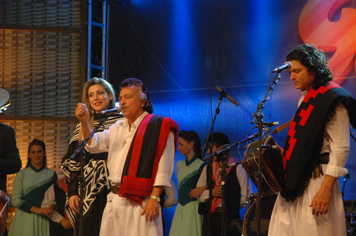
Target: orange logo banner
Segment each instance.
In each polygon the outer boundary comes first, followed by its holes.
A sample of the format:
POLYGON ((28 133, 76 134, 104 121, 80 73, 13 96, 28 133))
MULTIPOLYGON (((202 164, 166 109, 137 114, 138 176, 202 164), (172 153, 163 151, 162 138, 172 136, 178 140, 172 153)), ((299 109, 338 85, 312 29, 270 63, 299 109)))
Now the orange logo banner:
POLYGON ((302 40, 306 43, 315 45, 320 49, 327 53, 328 52, 334 53, 329 60, 329 65, 334 77, 334 81, 341 84, 345 78, 349 75, 353 68, 356 68, 355 64, 356 46, 356 9, 344 7, 345 4, 350 2, 350 0, 309 0, 303 9, 300 16, 299 23, 299 33, 302 40), (340 18, 334 20, 335 15, 338 10, 341 10, 340 18))

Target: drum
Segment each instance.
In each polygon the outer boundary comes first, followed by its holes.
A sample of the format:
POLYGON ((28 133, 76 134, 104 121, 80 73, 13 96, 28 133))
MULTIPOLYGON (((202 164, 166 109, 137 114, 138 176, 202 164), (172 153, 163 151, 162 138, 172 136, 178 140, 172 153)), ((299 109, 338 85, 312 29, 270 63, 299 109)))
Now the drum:
POLYGON ((345 219, 346 225, 347 236, 356 236, 356 200, 344 200, 345 219))
MULTIPOLYGON (((262 151, 262 157, 261 161, 263 169, 262 169, 261 192, 261 196, 270 196, 275 194, 281 191, 284 184, 284 176, 283 161, 279 149, 272 147, 276 144, 272 136, 268 135, 262 139, 263 150, 262 151)), ((259 144, 259 140, 256 140, 248 145, 243 158, 242 164, 244 168, 255 185, 257 186, 257 180, 254 175, 258 172, 259 150, 258 152, 259 144)))
MULTIPOLYGON (((270 196, 261 198, 260 225, 260 235, 263 236, 267 236, 270 219, 274 205, 277 195, 274 195, 270 196)), ((256 207, 256 201, 255 201, 248 210, 245 216, 244 223, 243 221, 242 235, 245 236, 253 236, 257 235, 257 228, 256 207)))
POLYGON ((8 196, 4 191, 0 190, 0 236, 1 236, 4 234, 6 227, 7 212, 8 206, 9 201, 10 203, 10 199, 8 196))
POLYGON ((345 213, 346 230, 347 236, 356 236, 356 213, 350 212, 352 213, 347 213, 349 212, 345 213))

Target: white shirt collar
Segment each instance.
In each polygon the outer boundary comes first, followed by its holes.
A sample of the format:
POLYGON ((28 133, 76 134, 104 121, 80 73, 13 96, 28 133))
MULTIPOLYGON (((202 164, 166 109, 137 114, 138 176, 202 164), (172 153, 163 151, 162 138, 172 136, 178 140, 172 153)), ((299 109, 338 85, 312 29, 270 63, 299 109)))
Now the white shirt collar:
MULTIPOLYGON (((144 117, 148 115, 149 113, 146 111, 144 111, 141 115, 141 116, 136 119, 132 125, 131 129, 132 128, 133 129, 137 128, 139 124, 140 124, 144 117)), ((123 122, 120 123, 121 125, 125 127, 129 126, 129 122, 127 118, 124 118, 123 122)))

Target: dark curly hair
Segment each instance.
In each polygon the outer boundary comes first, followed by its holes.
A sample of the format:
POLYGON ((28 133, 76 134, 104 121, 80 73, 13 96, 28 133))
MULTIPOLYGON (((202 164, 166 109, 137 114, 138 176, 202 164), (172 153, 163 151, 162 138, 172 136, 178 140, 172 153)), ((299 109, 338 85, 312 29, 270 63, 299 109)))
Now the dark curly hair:
POLYGON ((194 144, 193 149, 194 147, 194 151, 197 157, 201 159, 202 157, 201 139, 195 131, 189 131, 181 130, 178 135, 181 139, 182 138, 188 142, 193 142, 194 144))
POLYGON ((327 82, 333 79, 332 73, 328 66, 328 63, 324 52, 311 45, 306 44, 302 44, 292 49, 286 57, 286 61, 295 60, 300 62, 304 66, 308 68, 308 73, 310 74, 315 73, 315 80, 312 86, 316 89, 327 82))
POLYGON ((220 132, 216 132, 211 134, 208 140, 208 143, 213 144, 218 148, 222 146, 230 143, 229 139, 224 133, 220 132))
POLYGON ((144 104, 143 110, 146 111, 151 114, 153 113, 153 105, 149 98, 149 93, 147 88, 141 80, 134 78, 128 78, 123 81, 122 81, 120 85, 120 89, 124 88, 125 87, 135 86, 140 88, 141 92, 139 95, 140 100, 141 100, 145 99, 146 101, 145 106, 144 104))

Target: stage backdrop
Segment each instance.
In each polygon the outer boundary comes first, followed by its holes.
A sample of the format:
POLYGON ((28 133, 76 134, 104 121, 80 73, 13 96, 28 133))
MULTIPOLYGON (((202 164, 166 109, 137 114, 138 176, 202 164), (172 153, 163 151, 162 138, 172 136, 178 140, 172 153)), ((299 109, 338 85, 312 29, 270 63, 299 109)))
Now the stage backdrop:
MULTIPOLYGON (((108 79, 118 90, 121 80, 130 77, 136 77, 144 81, 150 92, 150 98, 154 104, 154 113, 171 117, 179 123, 180 129, 197 131, 202 140, 207 136, 218 104, 220 94, 211 84, 216 84, 238 102, 237 107, 224 97, 220 104, 220 113, 217 115, 213 130, 227 133, 231 143, 242 140, 249 134, 255 134, 257 130, 251 122, 254 113, 258 104, 266 96, 271 70, 284 64, 286 54, 294 47, 305 42, 315 45, 326 52, 336 82, 347 88, 352 95, 356 96, 355 83, 356 21, 356 1, 340 0, 270 0, 239 1, 235 0, 128 0, 110 2, 110 13, 108 79)), ((275 87, 263 109, 264 121, 277 121, 281 124, 290 120, 295 112, 300 92, 295 89, 286 72, 282 72, 282 77, 275 87)), ((356 199, 356 166, 355 141, 351 139, 351 150, 349 159, 347 164, 351 177, 347 182, 345 190, 345 199, 356 199)), ((273 136, 276 141, 283 146, 287 130, 273 136)), ((174 209, 165 211, 166 226, 168 231, 174 209)), ((240 160, 243 158, 245 145, 241 145, 240 153, 235 157, 240 160)), ((177 151, 176 161, 184 159, 177 151)), ((177 180, 174 172, 173 179, 177 180)), ((355 134, 355 129, 350 130, 355 134)))

